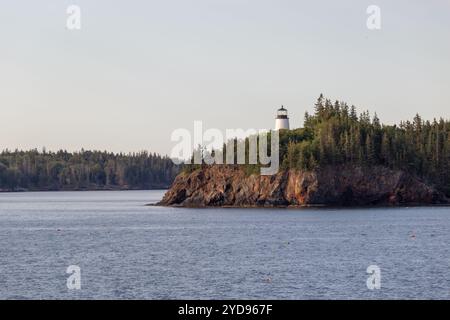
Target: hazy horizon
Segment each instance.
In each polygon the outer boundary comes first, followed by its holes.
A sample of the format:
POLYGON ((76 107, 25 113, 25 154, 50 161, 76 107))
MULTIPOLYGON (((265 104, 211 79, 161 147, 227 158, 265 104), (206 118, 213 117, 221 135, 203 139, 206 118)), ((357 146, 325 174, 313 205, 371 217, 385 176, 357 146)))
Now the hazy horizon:
POLYGON ((194 120, 202 120, 205 128, 273 128, 276 109, 283 105, 288 109, 293 128, 302 126, 304 111, 312 112, 314 103, 321 92, 329 99, 344 101, 362 111, 376 112, 383 123, 390 124, 412 119, 417 112, 425 119, 450 118, 450 4, 449 0, 419 1, 324 1, 275 1, 199 0, 189 3, 181 1, 137 1, 123 2, 74 0, 57 2, 44 0, 39 2, 17 1, 0 4, 0 38, 0 106, 1 110, 0 149, 37 149, 78 151, 82 149, 127 152, 146 150, 166 155, 174 144, 170 140, 171 132, 178 128, 193 129, 194 120), (72 4, 81 7, 81 30, 66 29, 67 7, 72 4), (378 5, 381 9, 381 30, 369 30, 366 26, 368 5, 378 5))

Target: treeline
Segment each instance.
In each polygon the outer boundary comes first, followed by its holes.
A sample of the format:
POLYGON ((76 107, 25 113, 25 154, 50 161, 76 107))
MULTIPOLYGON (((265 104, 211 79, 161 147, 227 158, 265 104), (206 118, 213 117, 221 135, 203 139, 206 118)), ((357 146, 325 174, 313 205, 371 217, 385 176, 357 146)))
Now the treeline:
POLYGON ((346 103, 337 101, 333 103, 322 95, 318 98, 313 115, 305 114, 304 128, 281 133, 280 148, 282 163, 282 167, 309 170, 325 165, 352 164, 367 166, 380 165, 395 169, 405 170, 435 184, 448 195, 450 194, 450 122, 441 118, 430 121, 425 121, 417 114, 412 121, 401 122, 397 125, 382 125, 376 114, 372 118, 367 111, 358 115, 355 106, 349 107, 346 103))
POLYGON ((10 151, 6 150, 0 153, 0 191, 33 190, 76 190, 143 189, 165 188, 170 185, 179 170, 168 157, 163 157, 153 153, 143 152, 126 154, 95 151, 83 151, 71 153, 66 151, 51 152, 34 150, 28 151, 10 151))

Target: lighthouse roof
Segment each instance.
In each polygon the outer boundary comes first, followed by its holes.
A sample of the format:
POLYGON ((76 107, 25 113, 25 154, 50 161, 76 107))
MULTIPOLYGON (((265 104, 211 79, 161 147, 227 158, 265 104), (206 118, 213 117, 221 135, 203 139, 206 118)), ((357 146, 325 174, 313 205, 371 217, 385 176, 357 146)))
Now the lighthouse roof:
POLYGON ((276 119, 288 119, 288 114, 287 109, 284 108, 284 106, 280 106, 282 107, 277 111, 277 115, 276 119))

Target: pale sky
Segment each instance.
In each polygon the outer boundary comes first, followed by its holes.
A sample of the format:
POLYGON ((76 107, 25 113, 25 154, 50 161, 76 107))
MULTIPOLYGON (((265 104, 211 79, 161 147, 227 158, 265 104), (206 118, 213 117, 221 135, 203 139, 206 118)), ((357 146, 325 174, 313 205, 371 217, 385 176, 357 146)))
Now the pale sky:
POLYGON ((37 148, 77 150, 83 148, 125 152, 145 150, 168 154, 175 144, 170 141, 171 132, 179 127, 193 130, 193 120, 203 120, 205 128, 271 128, 274 124, 275 111, 282 103, 289 111, 292 127, 302 126, 304 111, 312 111, 314 102, 320 93, 334 100, 339 99, 376 113, 384 123, 393 123, 412 118, 417 111, 426 119, 438 117, 450 118, 450 0, 301 1, 297 0, 167 0, 163 1, 61 0, 0 0, 0 149, 24 149, 37 148), (67 7, 73 3, 81 8, 81 30, 70 31, 66 29, 67 7), (381 10, 381 30, 369 30, 366 25, 368 5, 378 5, 381 10))

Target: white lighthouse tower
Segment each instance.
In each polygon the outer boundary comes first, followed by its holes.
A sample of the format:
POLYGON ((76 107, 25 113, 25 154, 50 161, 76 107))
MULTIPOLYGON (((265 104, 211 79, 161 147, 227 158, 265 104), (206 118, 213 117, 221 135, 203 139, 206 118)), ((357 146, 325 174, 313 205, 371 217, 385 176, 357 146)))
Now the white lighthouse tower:
POLYGON ((280 109, 278 109, 277 114, 275 125, 275 130, 286 129, 288 129, 288 131, 290 127, 289 124, 289 120, 287 111, 282 105, 280 109))

